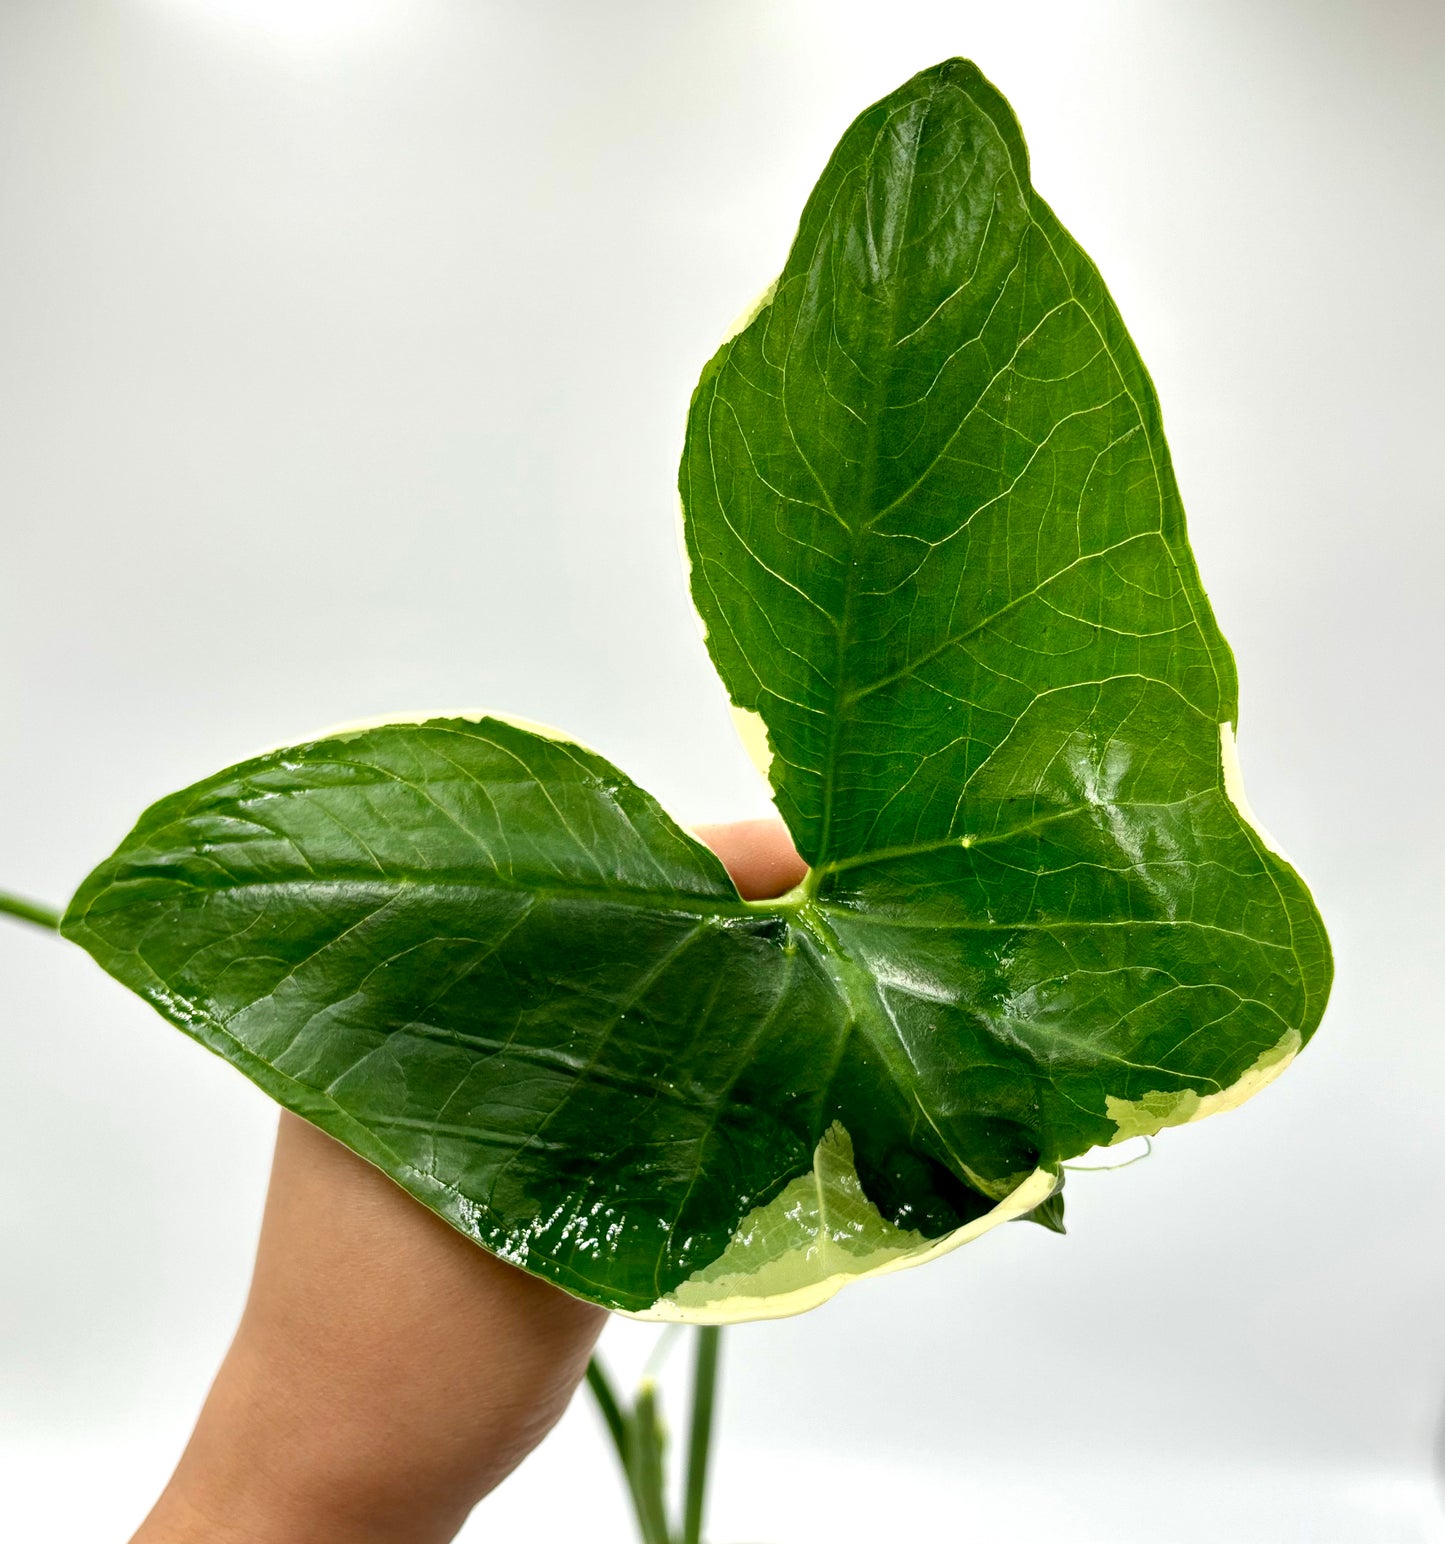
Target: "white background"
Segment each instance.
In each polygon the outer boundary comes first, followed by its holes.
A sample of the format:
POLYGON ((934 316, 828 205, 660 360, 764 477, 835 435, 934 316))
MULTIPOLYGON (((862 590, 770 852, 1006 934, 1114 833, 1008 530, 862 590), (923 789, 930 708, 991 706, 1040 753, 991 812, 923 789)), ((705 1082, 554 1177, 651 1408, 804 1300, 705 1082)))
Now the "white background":
MULTIPOLYGON (((1159 386, 1202 572, 1241 664, 1243 760, 1253 802, 1314 885, 1339 957, 1326 1026, 1290 1074, 1242 1112, 1162 1138, 1151 1162, 1070 1182, 1070 1237, 1009 1227, 925 1270, 864 1285, 812 1316, 730 1335, 714 1533, 720 1544, 923 1537, 1008 1544, 1417 1544, 1444 1538, 1432 1472, 1445 1388, 1445 1037, 1442 1032, 1441 415, 1445 17, 1434 0, 1086 0, 863 4, 847 0, 568 0, 3 0, 0 49, 0 884, 61 901, 153 798, 269 744, 357 715, 483 705, 557 723, 610 755, 685 819, 756 814, 763 805, 693 626, 674 543, 674 472, 690 385, 724 328, 780 266, 803 198, 848 120, 911 73, 953 53, 974 56, 1016 105, 1032 147, 1036 182, 1103 270, 1159 386)), ((0 1536, 40 1544, 124 1539, 165 1477, 236 1320, 257 1225, 275 1114, 264 1098, 56 939, 0 922, 0 1536)), ((466 1540, 626 1540, 623 1500, 590 1408, 580 1399, 552 1442, 475 1515, 466 1540)), ((619 1366, 635 1363, 652 1332, 617 1325, 608 1342, 619 1366)))

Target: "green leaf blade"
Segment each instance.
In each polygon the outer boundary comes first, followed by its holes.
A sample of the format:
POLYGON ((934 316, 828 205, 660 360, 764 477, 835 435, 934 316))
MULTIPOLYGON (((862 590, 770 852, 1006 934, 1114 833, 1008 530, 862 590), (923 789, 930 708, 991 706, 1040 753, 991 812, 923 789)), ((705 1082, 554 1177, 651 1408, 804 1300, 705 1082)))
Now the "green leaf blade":
POLYGON ((107 968, 281 1101, 340 1137, 490 1248, 612 1306, 642 1309, 726 1245, 736 1213, 809 1164, 811 1116, 783 1101, 719 1104, 718 1090, 758 1079, 782 1089, 808 1086, 785 1032, 795 1014, 817 1024, 836 1018, 826 980, 772 942, 780 923, 743 904, 719 862, 598 756, 492 719, 388 727, 271 754, 161 802, 75 896, 63 926, 107 968), (715 1023, 773 1023, 777 1039, 731 1050, 715 1023))
POLYGON ((877 1041, 929 1091, 928 1117, 959 1169, 986 1188, 1002 1181, 1030 1148, 1048 1165, 1126 1135, 1224 1108, 1283 1067, 1318 1024, 1332 973, 1323 928, 1301 880, 1255 828, 1231 779, 1235 668, 1196 573, 1153 387, 1098 273, 1029 183, 1027 150, 1009 107, 973 65, 956 59, 922 73, 855 121, 824 172, 769 304, 710 361, 693 402, 681 476, 694 594, 714 659, 734 701, 766 725, 776 800, 806 858, 838 953, 852 963, 877 1041))
POLYGON ((625 1312, 714 1323, 804 1310, 851 1280, 923 1262, 1013 1216, 1061 1229, 1060 1164, 1088 1149, 1230 1108, 1277 1076, 1317 1027, 1331 981, 1328 942, 1307 890, 1247 809, 1234 756, 1235 670, 1196 574, 1152 387, 1098 275, 1029 184, 1024 144, 1006 104, 971 65, 953 60, 916 78, 859 118, 825 170, 773 298, 706 368, 693 402, 681 477, 694 595, 730 696, 766 723, 776 798, 812 873, 777 903, 744 903, 718 861, 603 758, 557 737, 496 719, 387 724, 271 753, 160 802, 79 892, 62 926, 113 973, 279 1100, 348 1143, 479 1243, 589 1299, 625 1312))

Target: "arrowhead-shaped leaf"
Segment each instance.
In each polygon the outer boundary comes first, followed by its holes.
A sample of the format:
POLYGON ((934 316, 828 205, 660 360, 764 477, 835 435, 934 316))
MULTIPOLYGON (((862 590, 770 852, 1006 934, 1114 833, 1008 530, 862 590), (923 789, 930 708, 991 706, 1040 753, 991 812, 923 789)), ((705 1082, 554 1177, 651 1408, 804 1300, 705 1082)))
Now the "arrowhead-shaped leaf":
POLYGON ((1013 1215, 1059 1224, 1058 1169, 1073 1154, 1235 1105, 1281 1070, 1318 1024, 1331 976, 1324 930, 1300 880, 1247 817, 1233 755, 1235 673, 1193 566, 1153 389, 1097 273, 1029 185, 1026 151, 1010 109, 971 65, 954 61, 919 75, 852 125, 814 191, 783 275, 756 317, 707 365, 692 407, 681 479, 694 594, 730 696, 765 726, 777 799, 811 871, 781 902, 744 903, 718 862, 610 764, 577 745, 498 719, 442 719, 347 732, 253 760, 159 803, 75 897, 64 927, 113 973, 284 1103, 333 1133, 484 1245, 600 1304, 664 1316, 727 1319, 810 1307, 850 1278, 917 1262, 1013 1215))

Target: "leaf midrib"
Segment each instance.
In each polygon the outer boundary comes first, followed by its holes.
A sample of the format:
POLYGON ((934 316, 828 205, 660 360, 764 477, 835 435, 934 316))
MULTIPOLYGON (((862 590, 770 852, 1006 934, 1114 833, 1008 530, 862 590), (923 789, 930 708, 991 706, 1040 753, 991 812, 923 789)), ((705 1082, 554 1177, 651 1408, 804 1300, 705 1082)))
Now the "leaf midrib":
MULTIPOLYGON (((290 889, 311 893, 325 889, 344 889, 352 891, 467 890, 518 897, 538 897, 591 904, 611 904, 640 911, 747 919, 767 914, 766 908, 739 898, 695 896, 679 890, 665 891, 619 890, 505 880, 489 881, 458 877, 383 875, 370 872, 353 876, 308 876, 250 880, 234 883, 196 884, 168 875, 163 879, 176 890, 200 896, 290 889)), ((102 901, 131 886, 153 886, 161 876, 152 875, 114 882, 87 904, 83 918, 135 903, 120 898, 108 907, 102 901)))
MULTIPOLYGON (((846 670, 857 585, 860 546, 868 536, 871 524, 866 514, 874 499, 879 463, 879 450, 885 415, 881 408, 870 416, 864 487, 860 492, 856 524, 850 530, 849 559, 844 578, 843 602, 838 623, 832 707, 821 775, 823 806, 819 827, 818 863, 825 863, 829 855, 838 754, 844 723, 844 708, 851 702, 846 670)), ((909 167, 907 200, 898 226, 905 238, 912 215, 918 152, 939 91, 934 81, 918 122, 909 167)), ((865 219, 869 217, 867 196, 874 155, 893 121, 887 116, 862 169, 860 195, 865 207, 865 219)), ((904 288, 895 270, 887 312, 886 337, 894 339, 904 288)), ((886 405, 893 370, 894 350, 884 350, 884 367, 872 393, 876 401, 886 405)), ((902 264, 906 240, 900 240, 896 262, 902 264)))

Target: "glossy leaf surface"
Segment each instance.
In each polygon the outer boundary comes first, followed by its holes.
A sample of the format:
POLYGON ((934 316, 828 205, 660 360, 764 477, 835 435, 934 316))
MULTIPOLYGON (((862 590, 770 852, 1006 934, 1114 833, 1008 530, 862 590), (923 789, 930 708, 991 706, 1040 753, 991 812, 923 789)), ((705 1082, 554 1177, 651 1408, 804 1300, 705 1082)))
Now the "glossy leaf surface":
POLYGON ((708 365, 692 406, 681 479, 694 594, 729 694, 766 725, 778 802, 811 869, 804 886, 778 903, 743 903, 719 863, 616 769, 580 746, 497 719, 447 719, 353 731, 259 758, 159 803, 75 897, 64 927, 112 972, 279 1099, 351 1145, 484 1245, 590 1299, 628 1311, 719 1320, 807 1308, 851 1278, 918 1262, 1013 1215, 1059 1224, 1058 1166, 1084 1149, 1230 1107, 1279 1072, 1318 1024, 1330 976, 1327 941, 1303 884, 1246 816, 1233 755, 1234 673, 1190 557, 1153 389, 1096 272, 1029 185, 1025 147, 1008 107, 972 66, 955 60, 922 74, 858 119, 826 168, 769 303, 708 365))

